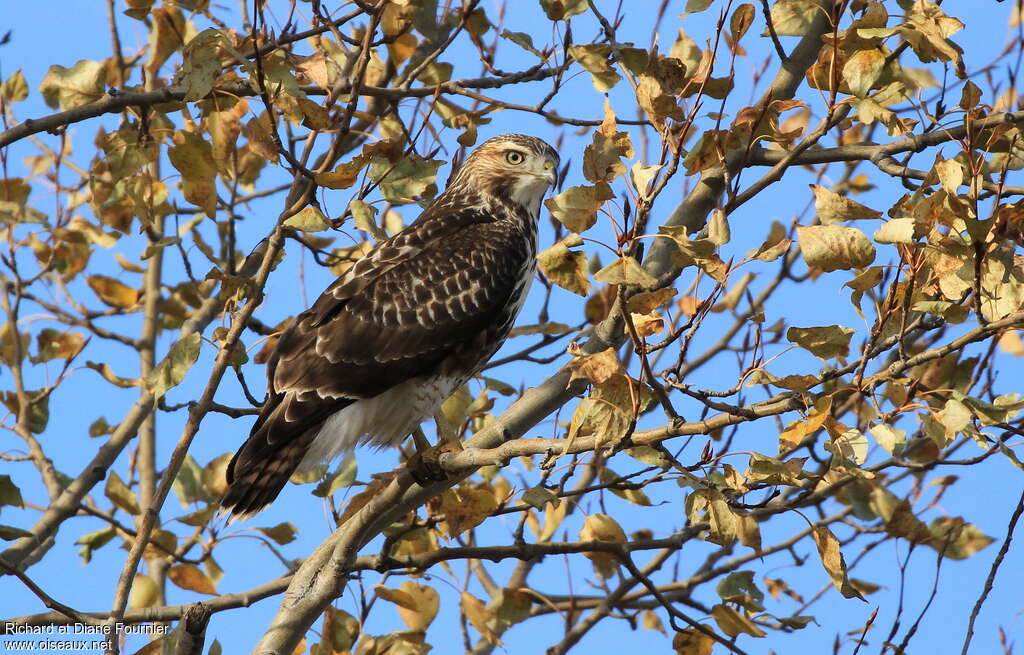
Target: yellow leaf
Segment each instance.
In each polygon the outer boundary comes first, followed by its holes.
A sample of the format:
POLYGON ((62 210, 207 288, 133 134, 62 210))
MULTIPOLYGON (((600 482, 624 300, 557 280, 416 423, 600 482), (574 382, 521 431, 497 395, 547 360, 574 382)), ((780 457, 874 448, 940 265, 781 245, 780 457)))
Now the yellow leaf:
POLYGON ((349 162, 345 162, 338 164, 332 172, 317 173, 316 178, 316 184, 333 189, 345 189, 349 188, 354 184, 363 168, 369 163, 369 158, 362 155, 359 155, 349 162))
POLYGON ((384 474, 374 474, 370 483, 359 493, 352 497, 338 521, 339 526, 343 524, 352 517, 369 502, 375 497, 390 483, 394 476, 391 472, 384 474))
POLYGON ((311 205, 304 208, 296 214, 285 220, 284 224, 285 226, 305 232, 316 232, 324 230, 330 227, 329 222, 318 207, 311 205))
POLYGON ((481 635, 492 645, 502 646, 502 642, 499 636, 487 625, 495 620, 493 613, 478 599, 468 592, 463 591, 461 595, 460 607, 463 614, 466 618, 481 635))
POLYGON ((604 93, 613 87, 621 78, 613 69, 608 59, 612 50, 611 45, 601 44, 588 44, 586 45, 574 45, 569 47, 568 54, 591 74, 593 86, 597 91, 604 93))
POLYGON ((809 351, 816 356, 822 359, 829 359, 833 357, 845 358, 848 354, 850 341, 856 330, 836 325, 817 327, 792 327, 787 330, 786 336, 787 340, 809 351))
POLYGON ((191 132, 180 130, 174 134, 174 145, 168 149, 168 156, 172 164, 182 175, 182 191, 187 201, 203 209, 210 218, 215 218, 217 200, 215 178, 217 171, 211 145, 200 136, 191 132))
POLYGON ((807 265, 825 272, 867 267, 875 260, 876 250, 863 232, 855 228, 836 225, 820 226, 801 226, 797 228, 798 240, 807 265))
POLYGON ((414 611, 418 609, 417 601, 409 594, 404 591, 395 589, 390 589, 381 585, 376 585, 374 588, 375 595, 384 600, 394 603, 399 607, 407 610, 414 611))
POLYGON ((389 53, 391 54, 391 59, 396 66, 399 66, 414 54, 417 44, 417 38, 409 32, 405 32, 396 37, 392 42, 388 44, 389 53))
POLYGON ((497 502, 492 491, 484 482, 475 484, 463 484, 441 494, 435 505, 437 512, 445 514, 445 525, 448 536, 454 537, 479 525, 497 508, 497 502))
POLYGON ((168 577, 176 586, 202 594, 213 595, 219 595, 212 582, 205 573, 196 567, 190 564, 182 564, 171 567, 168 571, 168 577))
POLYGON ((614 116, 606 98, 605 105, 605 120, 600 129, 593 132, 592 143, 585 148, 583 163, 583 172, 586 179, 593 183, 610 182, 626 172, 626 167, 621 157, 631 158, 635 155, 628 132, 616 132, 614 116))
POLYGON ((640 314, 647 314, 667 303, 676 295, 677 290, 673 288, 665 288, 653 291, 634 294, 627 299, 627 308, 631 313, 640 314))
POLYGON ((839 547, 839 542, 832 532, 825 526, 814 527, 812 535, 817 546, 820 558, 825 569, 838 591, 846 598, 858 598, 864 600, 862 595, 850 584, 847 574, 847 569, 845 561, 839 547))
POLYGON ((128 309, 138 304, 140 294, 138 290, 133 289, 113 278, 101 275, 93 275, 86 280, 90 287, 103 302, 113 307, 128 309))
POLYGON ((663 624, 661 620, 657 614, 651 610, 645 610, 642 615, 642 627, 646 629, 659 631, 663 634, 667 634, 663 624))
POLYGON ((205 97, 212 91, 214 83, 220 72, 221 68, 217 53, 217 46, 223 37, 218 30, 211 28, 199 33, 186 44, 183 54, 183 63, 181 71, 181 84, 187 90, 184 99, 187 103, 197 101, 205 97))
POLYGON ((567 364, 566 368, 572 372, 571 379, 584 378, 594 383, 601 384, 605 382, 614 375, 625 373, 617 354, 615 348, 610 347, 605 350, 588 356, 577 358, 567 364))
POLYGON ((609 185, 603 181, 598 181, 595 186, 574 186, 553 197, 547 199, 544 204, 555 218, 573 232, 579 234, 593 226, 596 221, 597 213, 605 201, 615 197, 609 185))
POLYGON ((664 328, 665 319, 656 313, 644 314, 631 313, 631 319, 637 332, 637 337, 642 338, 661 333, 664 328))
MULTIPOLYGON (((606 514, 593 514, 587 516, 579 534, 580 542, 595 541, 611 543, 626 543, 626 536, 620 525, 611 517, 606 514)), ((617 567, 617 558, 615 554, 601 551, 591 551, 582 553, 594 564, 595 570, 604 577, 611 577, 617 567)))
POLYGON ((80 60, 70 69, 57 65, 52 65, 41 82, 39 88, 48 106, 55 109, 67 110, 96 101, 103 95, 103 88, 106 77, 106 71, 102 61, 80 60))
POLYGON ((116 471, 111 471, 106 481, 104 493, 116 506, 130 514, 135 515, 141 514, 141 510, 134 494, 122 480, 116 471))
POLYGON ((720 629, 730 637, 734 637, 745 633, 758 638, 765 637, 766 633, 762 630, 747 616, 730 607, 723 604, 713 606, 711 611, 712 615, 720 629))
POLYGON ((751 25, 755 15, 755 11, 752 4, 746 3, 737 7, 730 19, 730 29, 732 36, 734 42, 738 42, 747 31, 751 25))
POLYGON ((677 655, 711 655, 715 640, 710 636, 696 630, 689 629, 685 629, 676 633, 673 639, 672 646, 677 655))
POLYGON ((400 605, 397 608, 399 615, 410 631, 425 631, 437 615, 439 607, 439 594, 433 587, 421 585, 411 581, 404 581, 399 587, 399 591, 403 592, 414 601, 415 607, 411 609, 400 605))
POLYGON ((130 594, 129 595, 128 607, 132 609, 141 609, 155 606, 159 600, 160 590, 156 582, 147 576, 140 574, 136 574, 134 578, 130 594))
POLYGON ((28 85, 20 68, 0 84, 0 95, 9 102, 18 102, 27 98, 28 94, 28 85))
POLYGON ((935 170, 937 175, 944 190, 951 195, 956 195, 959 186, 963 183, 964 171, 960 163, 952 159, 948 159, 935 164, 935 170))
POLYGON ((540 252, 537 257, 538 266, 545 277, 555 284, 573 293, 583 296, 589 294, 590 286, 587 274, 587 259, 584 252, 569 250, 565 243, 559 242, 540 252))
POLYGON ((869 208, 840 194, 836 193, 821 185, 810 185, 815 198, 815 204, 816 212, 823 224, 828 225, 841 221, 861 219, 879 219, 882 213, 869 208))
POLYGON ((869 49, 859 50, 852 55, 844 64, 842 73, 844 78, 854 95, 861 98, 865 97, 879 78, 883 70, 886 58, 885 54, 878 48, 870 47, 869 49))

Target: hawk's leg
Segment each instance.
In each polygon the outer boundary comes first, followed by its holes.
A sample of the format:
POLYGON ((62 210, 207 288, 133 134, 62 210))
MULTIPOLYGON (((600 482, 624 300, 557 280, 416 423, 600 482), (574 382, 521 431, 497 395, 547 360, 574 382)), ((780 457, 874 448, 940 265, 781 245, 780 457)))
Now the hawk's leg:
POLYGON ((416 428, 412 434, 416 452, 406 463, 414 480, 421 486, 425 486, 431 482, 442 481, 448 479, 448 473, 441 467, 439 459, 442 454, 462 450, 462 444, 443 416, 438 416, 434 418, 437 423, 439 438, 438 445, 431 446, 420 428, 416 428))

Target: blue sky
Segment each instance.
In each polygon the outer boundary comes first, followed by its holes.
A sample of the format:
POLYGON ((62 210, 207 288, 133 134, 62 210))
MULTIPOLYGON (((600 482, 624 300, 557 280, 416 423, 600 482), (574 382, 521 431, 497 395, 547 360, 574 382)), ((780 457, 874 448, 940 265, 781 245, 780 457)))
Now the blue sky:
MULTIPOLYGON (((21 68, 33 89, 29 99, 15 107, 20 120, 50 113, 36 89, 48 66, 110 55, 104 4, 79 2, 7 3, 0 11, 3 23, 13 30, 11 43, 0 48, 0 79, 21 68)), ((907 556, 906 543, 887 542, 864 558, 850 575, 882 584, 889 592, 868 596, 868 603, 843 599, 831 588, 808 612, 819 620, 801 632, 742 642, 749 652, 828 652, 837 633, 859 629, 876 606, 880 614, 869 652, 875 652, 891 621, 899 582, 894 564, 907 556)), ((221 593, 244 591, 284 572, 281 563, 246 529, 291 521, 301 529, 297 540, 279 549, 286 559, 301 558, 332 531, 320 500, 310 496, 307 487, 290 486, 277 502, 216 551, 225 575, 217 587, 221 593)), ((104 525, 96 519, 80 518, 66 522, 45 561, 29 570, 33 579, 60 600, 83 610, 108 610, 125 552, 112 544, 96 552, 90 566, 80 565, 73 540, 104 525)), ((51 403, 52 417, 42 442, 59 470, 74 475, 100 442, 85 441, 84 428, 101 415, 115 423, 132 401, 131 393, 109 393, 90 370, 77 370, 51 403)), ((946 561, 942 566, 939 593, 912 644, 914 652, 959 650, 968 615, 999 544, 964 562, 946 561)), ((955 473, 963 477, 928 516, 964 516, 1000 540, 1021 485, 1020 472, 999 457, 955 473)), ((786 224, 812 203, 805 171, 794 171, 730 218, 734 240, 723 249, 723 259, 742 256, 762 242, 773 219, 786 224)), ((840 286, 849 278, 835 273, 780 293, 765 318, 768 325, 783 317, 791 325, 843 324, 867 332, 840 286)), ((267 287, 267 300, 256 315, 269 325, 301 310, 331 278, 290 243, 288 257, 267 287)), ((969 71, 986 64, 1006 44, 1009 4, 950 0, 943 8, 970 23, 955 40, 964 47, 969 71)), ((977 625, 973 653, 997 652, 996 625, 1021 640, 1021 601, 1012 581, 1024 565, 1019 549, 1012 549, 977 625)), ((530 114, 502 111, 481 129, 481 139, 503 132, 525 132, 553 142, 563 137, 563 161, 573 159, 567 184, 581 184, 580 162, 590 134, 556 126, 530 114)), ((684 524, 683 491, 671 483, 649 488, 653 508, 637 508, 609 495, 602 500, 628 532, 653 525, 667 533, 684 524)), ((276 596, 246 609, 217 613, 208 632, 232 653, 251 649, 279 605, 276 596)), ((750 562, 750 570, 787 580, 808 598, 828 581, 808 540, 789 557, 750 562)), ((647 630, 631 631, 624 621, 606 620, 578 647, 587 652, 622 651, 665 652, 665 637, 647 630)), ((248 432, 249 420, 209 414, 191 451, 200 464, 237 447, 248 432)), ((935 572, 934 552, 920 547, 906 569, 904 630, 926 602, 935 572)), ((530 578, 537 590, 563 594, 567 574, 578 592, 589 593, 590 563, 549 558, 530 578)), ((737 61, 738 88, 724 110, 731 114, 757 96, 747 82, 768 54, 769 43, 758 37, 764 21, 759 15, 744 42, 751 55, 737 61)), ((562 620, 551 615, 512 629, 504 638, 507 653, 540 652, 561 635, 562 620)), ((600 119, 602 100, 585 72, 570 79, 553 107, 562 113, 600 119)), ((681 19, 682 1, 671 2, 662 25, 662 50, 668 50, 680 25, 702 46, 712 32, 716 9, 681 19)), ((443 592, 442 609, 427 635, 438 654, 460 650, 456 601, 443 592)), ((0 582, 0 616, 10 617, 44 610, 36 598, 12 578, 0 582)), ((280 209, 277 201, 253 203, 240 234, 240 248, 248 250, 263 236, 280 209)), ((623 39, 647 45, 655 1, 643 0, 631 5, 620 30, 623 39)), ((550 24, 510 3, 505 28, 528 33, 539 46, 552 40, 550 24)), ((741 427, 733 449, 774 453, 778 433, 771 423, 741 427)), ((43 503, 46 496, 29 464, 1 464, 0 470, 12 476, 29 502, 43 503)), ((117 126, 116 116, 70 127, 75 158, 85 165, 98 125, 117 126)), ((214 351, 205 345, 198 365, 168 400, 177 403, 198 396, 214 351)), ((487 373, 516 385, 540 382, 552 368, 525 364, 487 373)), ((735 384, 735 368, 727 364, 697 370, 695 385, 721 390, 735 384)), ((580 298, 556 288, 552 297, 552 319, 575 323, 583 305, 580 298)), ((395 452, 359 452, 359 480, 396 466, 395 452)), ((777 375, 819 368, 819 361, 791 350, 770 369, 777 375)), ((165 461, 176 440, 184 417, 164 414, 159 417, 161 455, 165 461)), ((498 517, 479 530, 479 543, 502 543, 515 527, 515 519, 498 517)), ((119 15, 122 41, 129 52, 142 47, 148 38, 143 24, 119 15)), ((130 352, 112 349, 91 351, 90 358, 108 360, 125 376, 138 364, 130 352)), ((372 614, 365 631, 377 635, 400 626, 392 608, 379 607, 372 614)), ((684 547, 677 564, 683 577, 703 561, 709 547, 695 542, 684 547)), ((114 252, 136 255, 144 244, 133 234, 95 259, 115 271, 114 252)), ((664 220, 688 186, 681 175, 659 202, 654 221, 664 220)), ((1000 390, 1019 390, 1023 381, 1018 362, 1003 354, 1000 390)), ((888 209, 902 191, 884 186, 857 199, 876 209, 888 209)), ((474 53, 466 48, 441 58, 457 63, 456 76, 478 76, 474 53)), ((801 528, 801 519, 793 517, 762 525, 766 543, 801 528)), ((500 95, 506 101, 533 104, 548 88, 532 84, 500 95)), ((612 108, 631 119, 634 104, 623 83, 611 93, 612 108)), ((587 16, 573 22, 576 42, 596 40, 599 27, 587 16)), ((36 512, 5 507, 0 523, 29 527, 36 512)), ((529 56, 507 43, 498 64, 509 68, 530 65, 529 56)), ((340 215, 351 193, 329 191, 321 196, 327 214, 340 215)), ((8 149, 10 174, 18 176, 22 158, 36 151, 24 141, 8 149)), ((430 571, 439 588, 458 588, 462 569, 455 565, 452 579, 439 568, 430 571)), ((235 382, 228 379, 217 399, 225 404, 244 404, 235 382)), ((506 476, 521 488, 536 477, 514 462, 506 476)), ((536 287, 519 322, 532 323, 543 295, 536 287)), ((796 603, 768 600, 767 610, 783 618, 795 612, 796 603)), ((169 603, 194 602, 198 596, 168 585, 169 603)), ((550 417, 528 436, 559 436, 561 431, 550 417)), ((712 322, 692 346, 696 353, 718 336, 712 322)), ((679 457, 695 461, 707 439, 695 438, 679 457)), ((165 519, 189 512, 172 495, 163 510, 165 519)), ((352 612, 359 589, 354 584, 336 606, 352 612)), ((635 469, 629 458, 621 454, 609 464, 620 474, 635 469)), ((261 369, 251 366, 246 373, 254 392, 262 389, 261 369)), ((7 433, 0 435, 0 452, 21 446, 7 433)), ((610 262, 608 250, 589 242, 584 249, 610 262)), ((696 594, 704 603, 716 602, 712 584, 696 594)), ((525 336, 506 345, 505 353, 520 349, 532 340, 525 336)), ((37 188, 32 200, 44 207, 53 197, 37 188)), ((585 513, 601 511, 596 497, 583 503, 585 513)), ((549 245, 552 232, 545 217, 541 246, 549 245)), ((269 186, 283 176, 270 171, 259 184, 269 186)), ((579 526, 579 516, 565 524, 572 540, 579 526)), ((773 268, 749 266, 767 282, 773 268)), ((590 237, 607 239, 611 232, 602 224, 590 237)), ((817 92, 802 90, 799 96, 815 105, 817 92)), ((615 2, 597 3, 607 15, 614 14, 615 2)), ((494 567, 498 580, 512 567, 506 563, 494 567)), ((881 248, 878 261, 892 260, 895 252, 881 248)), ((171 275, 180 272, 180 261, 168 258, 171 275)), ((449 129, 444 139, 454 149, 457 133, 449 129)), ((128 653, 143 643, 137 637, 129 641, 128 653)), ((43 134, 39 138, 52 147, 57 138, 43 134)), ((169 331, 161 341, 166 348, 175 338, 169 331)), ((123 474, 128 468, 124 456, 116 468, 123 474)), ((653 415, 643 427, 654 427, 660 418, 653 415)), ((364 580, 368 590, 378 581, 371 575, 364 580)), ((10 377, 3 371, 0 384, 9 388, 10 377)), ((741 469, 746 462, 737 454, 733 465, 741 469)), ((415 212, 405 207, 402 214, 410 221, 415 212)), ((441 168, 438 180, 446 180, 448 167, 441 168)), ((557 418, 568 421, 571 405, 557 418)), ((74 288, 92 299, 84 284, 74 288)), ((496 3, 482 5, 494 16, 496 3)), ((978 452, 970 443, 964 453, 978 452)))

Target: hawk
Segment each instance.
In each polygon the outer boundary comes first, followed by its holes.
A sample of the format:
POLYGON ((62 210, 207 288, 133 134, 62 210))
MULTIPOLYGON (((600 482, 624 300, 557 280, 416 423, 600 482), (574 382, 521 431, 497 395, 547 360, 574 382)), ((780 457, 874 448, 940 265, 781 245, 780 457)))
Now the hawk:
MULTIPOLYGON (((227 467, 228 489, 220 504, 235 516, 247 516, 262 510, 276 498, 293 473, 308 470, 359 445, 397 446, 427 418, 436 414, 442 402, 480 369, 501 346, 525 300, 536 266, 538 218, 543 195, 555 181, 560 158, 554 148, 540 139, 520 134, 507 134, 488 139, 468 156, 447 187, 408 228, 381 242, 330 285, 310 308, 299 314, 281 336, 267 365, 268 397, 248 436, 227 467)), ((417 439, 418 455, 427 446, 417 439)))

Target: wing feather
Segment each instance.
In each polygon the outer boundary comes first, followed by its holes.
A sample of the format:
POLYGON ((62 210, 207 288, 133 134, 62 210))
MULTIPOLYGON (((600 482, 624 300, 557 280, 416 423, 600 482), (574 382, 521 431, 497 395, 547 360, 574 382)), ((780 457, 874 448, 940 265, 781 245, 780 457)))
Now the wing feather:
POLYGON ((429 209, 412 226, 379 245, 329 286, 311 307, 299 315, 282 335, 268 364, 269 396, 246 442, 228 466, 229 493, 221 504, 237 513, 258 511, 278 494, 327 418, 359 399, 373 397, 409 379, 434 373, 453 360, 471 368, 479 365, 480 334, 507 324, 511 296, 522 288, 522 273, 533 262, 533 243, 524 244, 524 235, 480 208, 444 207, 442 211, 429 209), (240 488, 255 482, 269 489, 243 492, 240 488), (475 357, 464 351, 477 350, 475 357))

